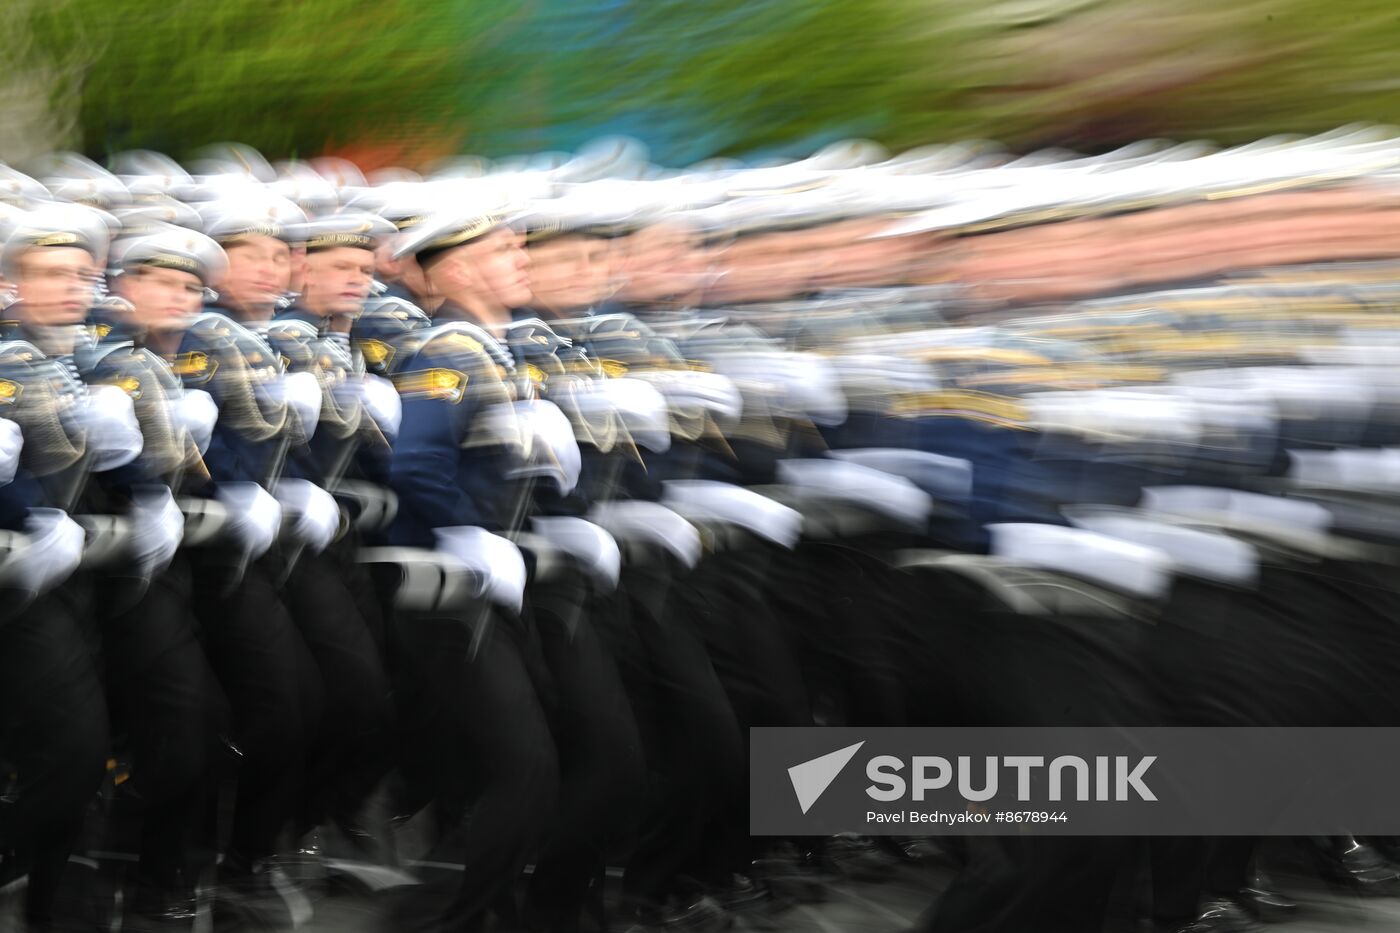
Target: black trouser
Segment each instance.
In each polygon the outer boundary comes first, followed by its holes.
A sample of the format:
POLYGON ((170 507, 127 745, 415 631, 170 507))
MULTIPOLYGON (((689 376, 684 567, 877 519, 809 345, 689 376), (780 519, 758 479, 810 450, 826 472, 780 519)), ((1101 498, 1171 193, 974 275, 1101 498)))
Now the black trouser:
MULTIPOLYGON (((1311 559, 1273 560, 1265 567, 1260 592, 1269 612, 1270 633, 1264 656, 1269 677, 1260 694, 1266 698, 1270 724, 1289 726, 1391 726, 1400 721, 1400 629, 1394 622, 1400 615, 1400 596, 1391 566, 1363 560, 1311 559)), ((1212 866, 1210 882, 1217 887, 1246 873, 1249 853, 1224 845, 1212 866)), ((1355 826, 1350 834, 1331 837, 1332 852, 1320 859, 1336 858, 1368 829, 1355 826)))
POLYGON ((364 575, 361 568, 337 559, 336 553, 300 553, 281 595, 316 665, 324 692, 323 715, 308 754, 308 766, 298 830, 304 833, 326 819, 347 827, 391 764, 391 731, 393 718, 388 678, 380 651, 365 612, 377 619, 379 607, 350 589, 353 577, 364 575))
MULTIPOLYGON (((748 729, 757 726, 805 726, 813 723, 806 682, 791 628, 777 611, 771 595, 775 571, 789 556, 768 543, 755 540, 742 547, 707 556, 685 580, 674 607, 691 615, 742 730, 744 767, 747 771, 748 729)), ((712 884, 728 884, 733 873, 747 873, 751 861, 770 840, 751 839, 748 830, 748 806, 744 792, 731 799, 727 814, 707 837, 710 850, 704 862, 696 867, 697 878, 712 884)))
POLYGON ((416 889, 408 908, 441 908, 428 921, 401 917, 400 927, 457 932, 480 929, 489 910, 507 896, 555 816, 559 790, 559 769, 555 746, 537 684, 545 677, 535 635, 521 620, 475 607, 452 614, 400 613, 395 626, 396 663, 394 677, 401 715, 417 728, 411 740, 427 747, 408 750, 409 760, 431 769, 440 821, 447 831, 425 859, 438 862, 448 852, 464 864, 459 882, 451 892, 430 886, 416 889), (472 804, 470 820, 462 820, 467 804, 472 804), (473 632, 481 636, 473 649, 473 632))
MULTIPOLYGON (((1186 579, 1177 580, 1161 625, 1154 632, 1152 653, 1163 695, 1174 715, 1172 724, 1200 726, 1305 726, 1393 724, 1400 719, 1400 632, 1394 623, 1400 610, 1390 568, 1360 562, 1288 558, 1272 554, 1265 562, 1257 588, 1247 590, 1186 579)), ((1154 916, 1174 922, 1192 914, 1201 893, 1232 894, 1247 884, 1255 839, 1221 838, 1193 840, 1156 841, 1153 848, 1154 916)))
MULTIPOLYGON (((924 606, 957 606, 953 619, 926 619, 934 645, 953 647, 960 673, 955 684, 968 725, 1009 726, 1101 726, 1152 723, 1158 715, 1144 658, 1149 627, 1132 614, 1081 613, 1071 607, 1051 614, 1020 615, 964 587, 963 581, 929 573, 924 606), (950 592, 946 602, 939 598, 944 587, 950 592)), ((968 840, 968 863, 924 919, 922 929, 931 931, 1002 930, 1023 933, 1074 933, 1101 927, 1116 876, 1136 846, 1131 838, 1033 837, 978 837, 968 840)), ((1047 593, 1080 588, 1083 584, 1046 575, 1047 593)))
POLYGON ((0 800, 0 845, 12 851, 20 864, 30 869, 25 916, 33 929, 45 929, 56 914, 58 886, 87 809, 101 783, 109 747, 107 708, 93 653, 93 643, 73 604, 74 586, 27 603, 17 591, 0 591, 0 756, 15 774, 14 782, 0 800))
POLYGON ((232 739, 240 755, 235 813, 225 866, 236 872, 274 853, 278 835, 293 817, 304 771, 306 751, 320 721, 323 700, 319 674, 304 640, 278 596, 272 573, 265 561, 252 562, 238 575, 239 560, 232 551, 211 549, 193 554, 196 611, 199 616, 206 652, 231 706, 232 739))
POLYGON ((195 881, 188 858, 215 779, 216 768, 226 754, 221 739, 229 730, 229 708, 193 626, 191 573, 181 556, 148 583, 137 577, 112 573, 100 579, 101 599, 97 600, 114 720, 124 725, 132 761, 132 784, 143 804, 140 861, 141 883, 171 892, 192 891, 195 881))
MULTIPOLYGON (((1254 590, 1182 577, 1175 580, 1158 625, 1151 631, 1148 655, 1167 725, 1209 728, 1280 723, 1292 718, 1288 707, 1295 701, 1287 697, 1272 654, 1273 639, 1288 623, 1280 620, 1254 590)), ((1149 840, 1153 920, 1164 925, 1185 923, 1197 914, 1203 894, 1227 877, 1232 887, 1215 893, 1232 893, 1242 887, 1255 841, 1248 838, 1169 837, 1149 840)))
POLYGON ((359 562, 360 551, 365 544, 359 532, 352 526, 323 552, 322 558, 329 562, 349 593, 381 658, 385 657, 387 649, 387 629, 393 614, 393 586, 386 581, 375 579, 370 567, 359 562))
POLYGON ((637 802, 643 786, 644 763, 641 738, 617 665, 594 620, 607 604, 593 598, 589 583, 571 572, 556 580, 530 587, 529 603, 551 679, 553 709, 549 711, 560 762, 558 814, 528 887, 528 904, 537 921, 553 931, 577 930, 580 910, 590 883, 602 876, 608 855, 630 838, 638 812, 637 802))
POLYGON ((682 583, 676 610, 690 613, 704 639, 715 669, 728 694, 743 727, 811 725, 811 711, 796 649, 770 598, 770 571, 784 557, 767 544, 755 542, 752 546, 708 555, 682 583))
POLYGON ((693 618, 681 609, 685 589, 676 585, 681 571, 659 561, 654 564, 630 564, 624 568, 619 589, 596 618, 618 663, 641 734, 647 769, 647 786, 637 808, 641 817, 623 877, 624 896, 632 902, 658 904, 677 891, 678 877, 701 861, 707 831, 733 812, 734 802, 745 793, 744 748, 738 721, 693 618))
POLYGON ((903 658, 893 631, 893 619, 916 610, 896 602, 890 579, 895 573, 875 555, 882 542, 872 540, 861 542, 802 542, 793 552, 774 554, 767 592, 785 628, 789 643, 795 645, 815 712, 826 725, 892 726, 907 724, 908 710, 900 669, 903 658))

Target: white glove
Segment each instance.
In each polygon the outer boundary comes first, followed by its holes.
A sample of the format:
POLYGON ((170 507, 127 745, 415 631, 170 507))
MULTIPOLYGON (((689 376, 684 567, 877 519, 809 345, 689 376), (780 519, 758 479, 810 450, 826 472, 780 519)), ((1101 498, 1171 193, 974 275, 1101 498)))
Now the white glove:
POLYGON ((1288 450, 1291 462, 1289 477, 1306 486, 1391 493, 1400 488, 1400 448, 1382 448, 1378 449, 1341 449, 1321 451, 1288 450))
POLYGON ((852 504, 915 528, 921 527, 927 522, 933 506, 932 498, 906 478, 849 461, 837 459, 796 459, 778 461, 777 474, 780 482, 816 496, 852 504))
POLYGON ((115 386, 97 385, 89 388, 87 399, 79 415, 79 422, 85 430, 87 448, 91 454, 93 471, 100 472, 116 468, 131 462, 141 453, 144 442, 131 397, 115 386))
POLYGON ((130 543, 132 554, 145 577, 153 576, 168 567, 182 541, 185 519, 166 486, 144 488, 136 492, 131 516, 132 528, 130 543))
POLYGON ((517 423, 524 443, 524 462, 512 475, 544 475, 555 480, 562 494, 569 495, 577 485, 581 470, 581 455, 571 424, 561 410, 552 402, 538 399, 514 402, 517 423))
POLYGON ((1143 488, 1140 507, 1147 511, 1186 517, 1202 518, 1212 522, 1258 524, 1312 534, 1326 534, 1332 524, 1332 514, 1322 505, 1304 500, 1240 491, 1217 487, 1189 486, 1157 486, 1143 488))
POLYGON ((319 422, 323 398, 321 386, 314 374, 307 372, 285 374, 271 391, 275 399, 287 405, 295 412, 302 427, 302 440, 311 440, 319 422))
POLYGON ((847 404, 839 382, 837 370, 825 359, 815 354, 766 350, 745 350, 717 354, 712 360, 716 372, 729 377, 748 390, 765 397, 770 408, 784 415, 805 415, 817 424, 834 425, 842 423, 846 418, 847 404))
POLYGON ((615 589, 620 576, 621 556, 618 546, 612 535, 596 524, 576 517, 537 517, 532 520, 534 531, 560 551, 569 555, 597 582, 606 590, 615 589))
POLYGON ((386 438, 392 441, 398 433, 402 419, 402 404, 398 391, 389 380, 367 373, 359 384, 360 401, 386 438))
POLYGON ((825 358, 813 353, 794 353, 788 354, 785 383, 790 409, 804 414, 818 425, 838 425, 844 422, 848 414, 847 400, 841 389, 836 368, 825 358))
POLYGON ((335 499, 323 489, 307 480, 293 479, 283 479, 276 486, 276 496, 284 512, 293 518, 292 532, 295 538, 317 554, 331 543, 340 527, 341 513, 335 499))
POLYGON ((435 530, 439 550, 454 558, 482 581, 477 594, 512 612, 519 612, 522 607, 526 578, 526 567, 519 550, 513 542, 475 526, 456 526, 435 530))
POLYGON ((938 500, 965 503, 972 496, 974 469, 968 460, 906 448, 853 448, 828 452, 828 457, 853 463, 889 474, 903 477, 938 500))
POLYGON ((1009 561, 1069 574, 1105 585, 1119 591, 1148 598, 1160 598, 1170 587, 1172 564, 1170 556, 1164 550, 1076 528, 1030 523, 994 523, 986 526, 992 537, 992 553, 1009 561))
POLYGON ((669 480, 664 482, 663 504, 690 520, 718 522, 743 528, 786 549, 794 548, 801 535, 802 517, 797 511, 748 489, 721 482, 700 480, 669 480))
POLYGON ((702 410, 721 423, 737 422, 743 411, 742 395, 734 382, 722 374, 680 370, 674 371, 639 372, 635 377, 651 384, 663 394, 672 410, 686 415, 702 410))
POLYGON ((637 445, 657 453, 664 452, 670 448, 671 439, 666 399, 653 385, 639 379, 623 377, 596 381, 587 390, 578 392, 572 399, 582 416, 591 422, 599 420, 605 415, 615 415, 637 445))
POLYGON ((212 433, 218 418, 219 410, 209 393, 196 389, 185 389, 179 398, 172 400, 170 414, 173 422, 188 433, 202 457, 207 451, 212 438, 212 433))
POLYGON ((26 533, 28 539, 21 549, 11 553, 0 568, 0 578, 6 585, 37 594, 45 592, 65 581, 80 564, 86 536, 82 528, 61 510, 44 508, 31 508, 26 521, 26 533))
POLYGON ((702 555, 703 547, 698 530, 682 516, 658 503, 640 500, 598 501, 589 512, 590 519, 606 529, 616 539, 640 541, 658 547, 670 553, 687 568, 695 567, 702 555))
POLYGON ((226 483, 219 487, 217 497, 228 513, 230 531, 253 560, 266 553, 276 539, 281 523, 281 505, 257 483, 226 483))
POLYGON ((13 481, 17 471, 23 444, 23 437, 22 430, 17 423, 7 420, 0 420, 0 485, 5 485, 13 481))
POLYGON ((1156 521, 1139 515, 1090 514, 1071 518, 1075 525, 1096 533, 1161 550, 1171 558, 1174 571, 1205 579, 1246 586, 1255 583, 1258 577, 1259 552, 1247 542, 1226 534, 1187 528, 1156 521))
POLYGON ((515 407, 511 404, 492 404, 481 412, 473 429, 479 439, 507 448, 524 456, 530 449, 530 440, 525 433, 515 407))
POLYGON ((1036 392, 1024 396, 1021 401, 1027 408, 1031 425, 1042 431, 1061 431, 1093 437, 1114 437, 1122 439, 1150 439, 1194 442, 1201 434, 1201 423, 1194 406, 1185 396, 1117 388, 1092 390, 1036 392))

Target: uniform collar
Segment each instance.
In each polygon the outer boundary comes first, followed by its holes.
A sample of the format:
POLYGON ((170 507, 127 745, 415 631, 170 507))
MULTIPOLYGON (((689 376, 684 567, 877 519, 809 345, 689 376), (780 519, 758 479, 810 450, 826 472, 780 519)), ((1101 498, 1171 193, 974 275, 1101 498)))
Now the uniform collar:
POLYGON ((87 322, 95 339, 101 343, 126 342, 139 346, 144 342, 145 332, 131 321, 127 315, 112 313, 100 307, 95 307, 89 313, 87 322))
POLYGON ((318 335, 325 336, 328 328, 328 319, 312 312, 299 304, 294 304, 274 315, 273 320, 278 321, 294 320, 310 324, 317 329, 318 335))
POLYGON ((21 306, 18 301, 4 308, 3 319, 0 319, 0 338, 6 341, 21 340, 32 342, 19 315, 21 306))
POLYGON ((459 322, 465 322, 482 326, 482 322, 466 309, 452 301, 446 300, 437 308, 432 317, 435 324, 459 322))
POLYGON ((420 299, 401 283, 397 282, 384 283, 383 290, 375 297, 384 298, 395 298, 403 300, 418 306, 420 299))
MULTIPOLYGON (((6 308, 0 321, 0 339, 7 341, 17 340, 30 343, 49 356, 49 346, 52 342, 46 330, 58 332, 59 328, 42 328, 29 325, 22 317, 22 303, 16 302, 6 308)), ((83 331, 84 323, 72 325, 75 336, 83 331)), ((90 308, 89 317, 93 314, 90 308)))
POLYGON ((547 323, 558 318, 554 315, 540 310, 529 307, 524 307, 511 310, 511 318, 513 323, 518 323, 522 321, 533 320, 543 321, 547 323))
POLYGON ((258 330, 264 328, 284 312, 278 312, 270 319, 253 321, 246 318, 241 310, 217 298, 205 303, 202 311, 220 314, 250 330, 258 330))
POLYGON ((238 310, 227 304, 219 300, 215 299, 205 303, 202 309, 205 313, 216 313, 228 318, 233 321, 242 324, 243 322, 241 315, 238 310))

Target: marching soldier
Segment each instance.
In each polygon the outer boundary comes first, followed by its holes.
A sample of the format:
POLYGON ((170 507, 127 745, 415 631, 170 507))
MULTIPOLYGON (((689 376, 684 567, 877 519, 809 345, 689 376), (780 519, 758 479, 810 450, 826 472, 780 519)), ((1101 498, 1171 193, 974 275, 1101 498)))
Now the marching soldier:
MULTIPOLYGON (((415 258, 410 254, 396 255, 397 238, 380 240, 375 253, 376 297, 393 298, 411 303, 427 313, 434 311, 441 298, 431 293, 415 258)), ((345 204, 346 210, 369 210, 393 224, 401 234, 437 213, 439 206, 433 203, 421 184, 399 182, 386 184, 351 198, 345 204)))
MULTIPOLYGON (((197 315, 180 336, 172 366, 186 388, 208 391, 221 412, 205 458, 208 476, 190 492, 217 500, 227 517, 223 536, 191 552, 198 615, 208 655, 232 709, 232 742, 238 756, 235 816, 219 873, 216 924, 244 922, 250 917, 287 923, 305 907, 280 896, 276 861, 280 836, 299 812, 307 754, 320 729, 323 689, 317 665, 278 592, 284 569, 274 545, 282 533, 284 510, 274 494, 283 475, 289 451, 313 430, 320 398, 319 386, 285 382, 281 358, 264 340, 213 305, 197 315)), ((336 523, 332 516, 302 509, 294 513, 288 508, 286 522, 293 543, 314 538, 336 523)))
POLYGON ((509 224, 501 213, 484 210, 461 215, 450 215, 413 226, 396 247, 395 257, 413 256, 422 272, 428 293, 443 299, 433 314, 434 323, 466 321, 499 335, 512 319, 512 311, 528 306, 532 296, 527 273, 529 258, 523 247, 523 236, 509 224))
MULTIPOLYGON (((400 250, 415 254, 431 288, 445 297, 434 318, 435 325, 413 356, 406 356, 394 375, 404 399, 403 427, 394 448, 393 483, 401 504, 395 532, 403 542, 423 545, 431 531, 455 556, 478 561, 478 554, 494 550, 523 571, 516 547, 495 533, 515 536, 529 557, 530 583, 527 593, 523 576, 509 592, 509 605, 477 613, 476 626, 453 633, 438 626, 435 638, 474 636, 472 663, 460 677, 479 701, 466 737, 473 749, 499 748, 519 760, 523 773, 531 775, 531 784, 506 786, 494 762, 474 761, 473 768, 489 767, 484 795, 477 800, 468 847, 476 860, 476 823, 505 803, 504 796, 535 795, 533 806, 557 814, 548 831, 532 822, 511 832, 512 845, 487 863, 500 886, 507 876, 503 857, 522 860, 542 844, 526 907, 536 921, 548 929, 572 929, 591 883, 605 864, 608 837, 623 829, 630 793, 640 780, 640 741, 613 661, 587 613, 592 587, 616 585, 617 546, 603 530, 575 516, 523 521, 540 508, 530 481, 509 478, 537 474, 540 485, 553 481, 567 494, 578 481, 578 450, 568 420, 548 400, 523 398, 512 410, 502 385, 489 377, 498 357, 508 372, 512 358, 491 334, 507 332, 547 353, 564 343, 540 321, 515 332, 511 312, 531 299, 520 236, 498 217, 483 213, 447 216, 416 226, 400 250), (527 462, 523 474, 506 452, 471 444, 463 450, 463 432, 480 431, 494 418, 514 410, 524 442, 547 453, 541 471, 527 462), (502 723, 494 720, 510 701, 531 712, 527 719, 516 714, 512 731, 528 731, 529 751, 514 738, 503 745, 502 723), (493 410, 460 411, 468 400, 480 402, 483 389, 501 385, 493 410), (498 656, 490 673, 476 662, 486 653, 498 656), (444 490, 438 476, 458 477, 456 486, 444 490), (473 395, 471 380, 486 377, 473 395), (476 459, 476 469, 463 470, 468 458, 476 459)), ((452 910, 465 919, 489 903, 481 882, 464 885, 452 910)), ((419 623, 405 623, 401 634, 419 665, 429 659, 419 623)), ((434 652, 433 681, 451 651, 434 652)), ((563 369, 557 357, 542 361, 550 369, 563 369)), ((458 697, 437 695, 436 702, 461 703, 458 697)))
POLYGON ((259 211, 249 198, 233 201, 216 201, 203 207, 203 230, 223 247, 228 258, 227 267, 220 279, 216 298, 211 304, 245 325, 270 321, 291 289, 300 243, 298 237, 305 216, 296 206, 267 193, 265 211, 259 211))
POLYGON ((218 410, 203 390, 184 390, 166 361, 223 265, 222 251, 204 235, 172 227, 118 240, 113 263, 116 296, 94 309, 90 322, 98 343, 78 360, 90 385, 116 387, 132 398, 142 435, 141 456, 123 468, 99 475, 106 505, 131 521, 129 555, 98 571, 96 604, 115 705, 124 713, 132 763, 132 788, 143 803, 139 872, 127 909, 127 926, 166 929, 190 928, 195 918, 195 887, 200 869, 208 865, 212 840, 195 835, 206 820, 219 767, 227 762, 228 706, 198 639, 192 614, 196 599, 186 561, 176 553, 183 539, 184 518, 174 500, 188 472, 199 476, 218 410), (202 863, 196 856, 196 845, 205 850, 202 863))
POLYGON ((335 520, 320 537, 301 542, 283 588, 283 597, 318 664, 325 690, 325 713, 307 781, 308 810, 302 829, 309 829, 326 819, 340 829, 363 836, 353 820, 390 764, 391 720, 388 680, 379 654, 384 628, 375 587, 355 555, 357 541, 332 494, 358 466, 364 444, 386 445, 385 432, 392 435, 399 417, 397 393, 373 393, 384 386, 365 374, 363 358, 350 346, 350 329, 369 295, 375 247, 394 227, 372 214, 343 213, 310 223, 303 231, 307 259, 303 291, 291 308, 281 312, 265 331, 270 345, 285 359, 290 378, 311 378, 321 393, 319 418, 309 442, 292 450, 288 476, 279 483, 278 494, 287 508, 306 514, 316 507, 335 520))
POLYGON ((610 228, 593 226, 587 218, 552 217, 546 216, 527 228, 526 239, 528 250, 533 309, 552 320, 576 317, 590 312, 609 310, 604 305, 616 289, 618 258, 614 239, 603 234, 616 232, 610 228))
POLYGON ((400 917, 405 928, 474 928, 504 902, 554 816, 558 791, 558 760, 538 686, 542 674, 537 647, 521 616, 526 567, 515 544, 500 535, 511 519, 502 513, 501 492, 509 487, 507 439, 482 435, 488 414, 507 405, 509 397, 496 360, 488 348, 491 337, 478 329, 447 326, 415 333, 395 348, 394 378, 403 402, 403 422, 393 447, 390 481, 400 506, 388 533, 389 544, 444 552, 453 566, 471 567, 480 598, 439 607, 436 600, 415 611, 401 595, 393 649, 402 716, 420 727, 404 737, 404 764, 432 796, 441 836, 432 854, 450 854, 465 866, 455 891, 441 891, 436 904, 415 893, 408 909, 436 908, 435 919, 400 917), (471 820, 463 822, 469 802, 473 807, 471 820))
POLYGON ((31 212, 11 233, 2 252, 6 278, 15 285, 18 301, 9 308, 6 340, 0 347, 4 475, 10 480, 0 490, 5 527, 14 537, 3 567, 4 619, 0 624, 0 751, 15 774, 0 806, 0 834, 6 878, 29 875, 23 915, 31 930, 50 930, 72 910, 60 897, 60 886, 89 805, 101 781, 109 745, 107 708, 94 654, 97 645, 86 614, 85 585, 62 586, 79 566, 85 535, 67 512, 76 507, 87 468, 101 452, 112 461, 114 450, 99 451, 100 420, 88 420, 81 386, 64 362, 46 359, 35 340, 41 340, 54 351, 71 353, 108 249, 108 228, 101 216, 80 208, 54 205, 31 212), (93 451, 87 451, 84 420, 93 426, 93 451))

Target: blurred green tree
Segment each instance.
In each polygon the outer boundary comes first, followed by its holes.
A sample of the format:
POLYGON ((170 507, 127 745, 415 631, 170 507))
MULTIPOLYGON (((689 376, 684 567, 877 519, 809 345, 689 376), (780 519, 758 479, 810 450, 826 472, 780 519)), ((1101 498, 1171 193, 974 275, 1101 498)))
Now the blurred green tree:
POLYGON ((457 147, 487 155, 575 147, 599 132, 628 132, 646 139, 658 161, 685 163, 712 156, 793 156, 840 137, 866 136, 894 150, 955 139, 995 138, 1018 150, 1054 144, 1094 150, 1149 136, 1208 137, 1227 144, 1280 132, 1313 132, 1356 120, 1383 121, 1400 118, 1400 84, 1392 60, 1400 38, 1400 13, 1391 0, 899 0, 123 0, 11 0, 0 51, 9 66, 0 80, 0 156, 70 144, 95 155, 140 145, 179 155, 224 138, 246 141, 274 157, 329 151, 375 152, 410 162, 457 147))
POLYGON ((971 15, 992 31, 973 51, 983 85, 969 100, 983 127, 1023 148, 1051 143, 1096 148, 1148 137, 1208 138, 1230 145, 1279 133, 1314 133, 1355 121, 1386 122, 1400 118, 1400 87, 1392 52, 1400 38, 1400 12, 1390 0, 1246 0, 1225 4, 1212 0, 1034 0, 1017 4, 995 3, 971 15), (1035 11, 1018 22, 1015 11, 1035 11))
POLYGON ((620 88, 664 113, 699 114, 713 152, 733 154, 771 146, 808 148, 833 130, 875 138, 893 149, 969 137, 993 138, 1020 149, 1059 144, 1094 150, 1156 135, 1235 143, 1282 132, 1314 133, 1353 121, 1386 121, 1400 118, 1400 81, 1393 54, 1400 41, 1400 11, 1391 0, 1087 0, 768 0, 745 3, 627 0, 631 21, 618 38, 621 66, 595 73, 589 97, 606 101, 620 88))
POLYGON ((598 45, 603 55, 566 59, 555 67, 571 73, 566 85, 573 90, 560 109, 565 121, 612 116, 619 105, 648 115, 648 125, 668 139, 671 149, 686 159, 766 153, 784 156, 836 138, 865 135, 899 147, 963 132, 976 119, 964 102, 969 74, 963 47, 986 28, 942 15, 936 4, 923 9, 908 0, 760 0, 742 3, 675 0, 624 0, 605 4, 598 45))
POLYGON ((273 155, 316 154, 331 145, 384 136, 467 136, 478 104, 501 90, 478 78, 493 65, 495 32, 509 27, 520 6, 512 1, 480 3, 446 16, 440 5, 410 0, 146 0, 20 0, 26 5, 16 26, 30 34, 24 65, 48 68, 51 109, 73 115, 68 142, 94 155, 135 146, 182 154, 214 141, 237 139, 273 155))

